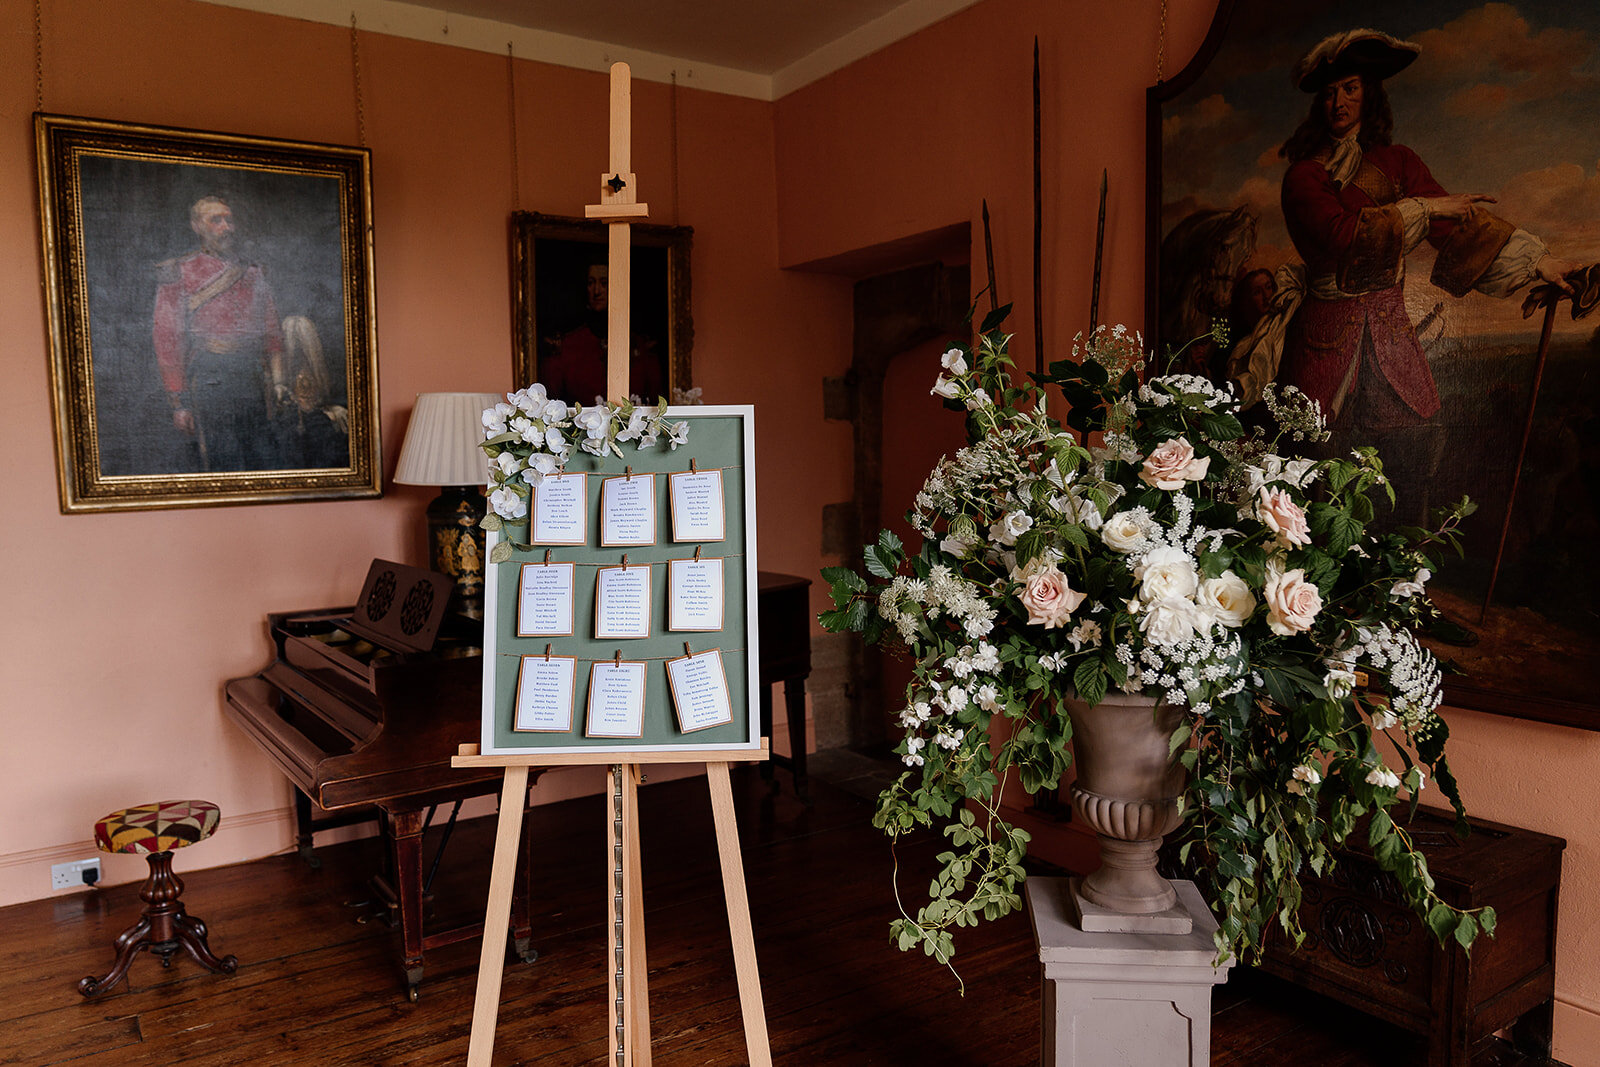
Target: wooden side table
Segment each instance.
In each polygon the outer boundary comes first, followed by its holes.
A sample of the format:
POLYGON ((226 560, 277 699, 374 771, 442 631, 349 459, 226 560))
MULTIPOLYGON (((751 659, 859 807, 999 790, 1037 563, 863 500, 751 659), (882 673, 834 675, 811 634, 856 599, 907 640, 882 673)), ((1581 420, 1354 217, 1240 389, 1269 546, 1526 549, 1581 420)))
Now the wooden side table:
POLYGON ((1495 907, 1497 936, 1478 938, 1470 955, 1454 943, 1442 949, 1424 923, 1404 904, 1395 882, 1373 861, 1364 820, 1357 827, 1328 877, 1306 878, 1300 920, 1308 935, 1297 954, 1280 937, 1269 943, 1260 968, 1428 1038, 1428 1067, 1467 1067, 1488 1037, 1508 1026, 1518 1049, 1544 1057, 1550 1056, 1554 1001, 1554 961, 1563 839, 1484 820, 1470 819, 1473 832, 1464 842, 1454 835, 1452 814, 1424 808, 1405 827, 1425 856, 1439 896, 1457 908, 1495 907))

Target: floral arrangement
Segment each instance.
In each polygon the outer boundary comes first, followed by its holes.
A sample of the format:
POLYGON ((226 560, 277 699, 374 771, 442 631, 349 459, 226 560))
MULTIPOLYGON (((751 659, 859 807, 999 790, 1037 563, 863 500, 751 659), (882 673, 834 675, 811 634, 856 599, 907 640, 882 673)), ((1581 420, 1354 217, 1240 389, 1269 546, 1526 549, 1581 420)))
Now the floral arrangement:
POLYGON ((865 549, 865 576, 843 567, 825 570, 835 607, 821 616, 824 627, 906 646, 914 661, 898 750, 909 769, 884 793, 874 822, 892 837, 941 821, 953 847, 941 854, 928 903, 891 924, 895 943, 950 963, 954 929, 1017 910, 1027 834, 999 818, 1000 792, 1013 780, 1029 793, 1056 789, 1070 758, 1071 725, 1057 703, 1070 692, 1094 706, 1111 690, 1145 694, 1185 708, 1170 744, 1189 774, 1176 841, 1219 918, 1218 957, 1257 953, 1274 921, 1298 944, 1302 871, 1324 872, 1363 814, 1377 861, 1441 940, 1452 936, 1464 946, 1495 927, 1492 909, 1461 912, 1439 898, 1423 857, 1388 812, 1406 792, 1414 804, 1430 776, 1467 824, 1445 757, 1439 667, 1409 631, 1433 609, 1422 592, 1443 548, 1459 551, 1458 524, 1473 508, 1466 499, 1439 516, 1436 528, 1379 532, 1376 496, 1394 497, 1375 449, 1323 461, 1290 457, 1286 445, 1327 437, 1318 407, 1291 387, 1266 394, 1276 430, 1245 430, 1231 390, 1186 374, 1142 379, 1143 338, 1121 326, 1098 329, 1038 381, 1013 378, 1001 310, 984 322, 977 344, 950 347, 932 393, 967 414, 968 445, 935 465, 907 517, 923 541, 914 555, 888 530, 865 549), (1064 426, 1048 414, 1045 383, 1060 388, 1068 405, 1064 426), (1388 769, 1379 746, 1393 747, 1401 773, 1388 769))
MULTIPOLYGON (((536 383, 507 395, 507 399, 482 412, 485 440, 480 444, 489 458, 489 512, 481 524, 488 530, 500 529, 505 521, 526 516, 532 491, 545 477, 562 473, 574 449, 597 456, 623 455, 618 442, 633 442, 635 449, 651 448, 664 440, 673 450, 687 441, 689 426, 686 420, 668 421, 666 399, 648 407, 633 397, 617 405, 599 400, 593 406, 571 405, 549 396, 544 386, 536 383)), ((512 556, 512 542, 502 540, 491 553, 490 562, 502 562, 512 556)), ((699 389, 678 395, 688 402, 699 403, 699 389)))

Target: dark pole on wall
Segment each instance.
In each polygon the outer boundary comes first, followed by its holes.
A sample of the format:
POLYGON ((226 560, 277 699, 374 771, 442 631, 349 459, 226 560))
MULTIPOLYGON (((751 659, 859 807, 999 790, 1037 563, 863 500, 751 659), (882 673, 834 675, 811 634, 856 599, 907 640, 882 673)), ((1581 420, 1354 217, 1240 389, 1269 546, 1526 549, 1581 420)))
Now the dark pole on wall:
POLYGON ((987 286, 990 298, 991 312, 997 309, 998 305, 989 212, 986 197, 982 201, 982 219, 985 253, 987 286))
POLYGON ((1044 350, 1042 326, 1042 202, 1041 161, 1041 121, 1039 44, 1037 35, 1034 40, 1033 59, 1033 288, 1035 355, 1036 373, 1042 375, 1044 371, 1044 350))
POLYGON ((1089 332, 1092 336, 1098 324, 1098 315, 1103 259, 1104 238, 1108 181, 1107 171, 1103 168, 1102 179, 1100 184, 1097 226, 1093 268, 1091 302, 1091 312, 1089 320, 1089 332))

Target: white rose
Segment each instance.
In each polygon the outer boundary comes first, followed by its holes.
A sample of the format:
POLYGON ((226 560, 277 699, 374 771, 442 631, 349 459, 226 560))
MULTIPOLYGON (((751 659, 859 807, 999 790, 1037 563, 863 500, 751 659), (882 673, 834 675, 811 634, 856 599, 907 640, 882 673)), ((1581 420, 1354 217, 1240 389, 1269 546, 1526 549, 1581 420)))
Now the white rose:
POLYGON ((1147 604, 1145 612, 1141 615, 1139 625, 1148 640, 1154 644, 1162 646, 1177 645, 1192 638, 1206 623, 1192 601, 1182 597, 1168 597, 1147 604))
POLYGON ((1193 561, 1184 550, 1173 547, 1160 547, 1146 554, 1142 563, 1132 571, 1140 584, 1140 598, 1146 603, 1173 598, 1190 598, 1197 592, 1198 575, 1193 561))
POLYGON ((1223 626, 1231 628, 1241 626, 1255 610, 1257 600, 1244 580, 1230 570, 1215 578, 1205 580, 1200 583, 1196 596, 1197 606, 1207 615, 1223 626))
POLYGON ((1139 477, 1148 484, 1158 489, 1170 491, 1183 488, 1186 482, 1203 480, 1208 470, 1209 458, 1197 458, 1192 445, 1183 436, 1162 443, 1145 458, 1139 477))
POLYGON ((1306 581, 1304 569, 1298 568, 1282 573, 1271 567, 1264 593, 1269 610, 1268 623, 1273 633, 1284 636, 1308 630, 1323 606, 1317 585, 1306 581))
POLYGON ((1103 522, 1099 532, 1105 544, 1114 551, 1125 554, 1135 551, 1143 545, 1147 539, 1146 525, 1142 518, 1126 510, 1114 514, 1103 522))

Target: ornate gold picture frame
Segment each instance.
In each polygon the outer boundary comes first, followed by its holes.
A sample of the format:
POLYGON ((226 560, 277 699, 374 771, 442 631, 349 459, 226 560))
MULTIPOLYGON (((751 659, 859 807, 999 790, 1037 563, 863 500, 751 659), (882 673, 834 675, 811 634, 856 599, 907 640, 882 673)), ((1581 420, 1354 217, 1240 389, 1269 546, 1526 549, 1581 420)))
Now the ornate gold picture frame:
MULTIPOLYGON (((514 344, 513 373, 518 388, 540 381, 557 399, 588 404, 604 389, 605 359, 603 270, 607 262, 607 233, 604 221, 519 212, 512 215, 514 344)), ((692 227, 638 224, 632 226, 632 329, 630 392, 652 403, 661 395, 676 403, 691 386, 691 353, 693 342, 690 271, 692 227)))
POLYGON ((38 114, 35 119, 45 280, 49 315, 53 407, 61 506, 68 513, 381 496, 369 151, 360 149, 38 114))

